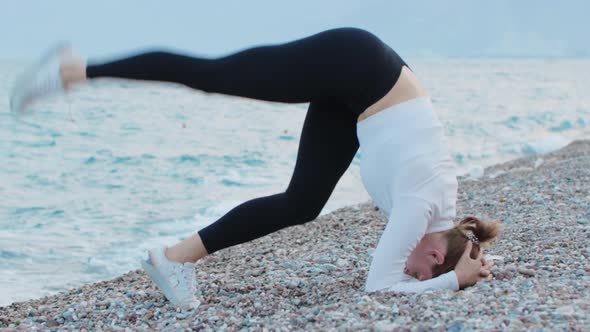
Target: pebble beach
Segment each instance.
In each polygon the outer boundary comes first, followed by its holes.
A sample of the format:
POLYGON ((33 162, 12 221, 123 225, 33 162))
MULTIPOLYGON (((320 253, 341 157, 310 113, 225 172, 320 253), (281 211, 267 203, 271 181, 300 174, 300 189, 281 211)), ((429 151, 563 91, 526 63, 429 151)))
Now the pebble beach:
POLYGON ((386 217, 370 202, 343 207, 306 224, 286 228, 261 238, 217 252, 197 262, 198 296, 202 303, 194 310, 179 310, 170 304, 141 270, 131 271, 115 279, 87 285, 54 295, 0 307, 0 329, 8 331, 155 331, 228 331, 355 330, 380 331, 567 330, 590 330, 590 154, 590 140, 580 140, 552 153, 531 156, 488 167, 479 177, 459 177, 458 220, 467 215, 500 220, 504 225, 503 235, 484 253, 504 257, 496 262, 492 278, 460 291, 431 290, 421 294, 406 294, 380 291, 368 293, 363 290, 370 263, 370 255, 385 227, 386 217))

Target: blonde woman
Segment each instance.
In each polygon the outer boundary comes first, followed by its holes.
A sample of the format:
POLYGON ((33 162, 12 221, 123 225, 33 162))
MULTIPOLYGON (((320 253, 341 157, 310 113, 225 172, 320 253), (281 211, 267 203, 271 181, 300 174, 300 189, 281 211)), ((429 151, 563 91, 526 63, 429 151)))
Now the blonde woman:
POLYGON ((469 217, 455 224, 457 191, 457 182, 454 163, 450 157, 444 129, 435 112, 429 96, 409 67, 394 50, 370 32, 355 28, 337 28, 286 43, 253 47, 219 58, 204 58, 162 51, 149 51, 104 63, 89 63, 66 47, 57 47, 17 81, 11 97, 11 107, 14 113, 24 112, 30 103, 46 95, 61 92, 75 84, 100 77, 175 82, 203 91, 285 103, 309 103, 301 135, 297 159, 292 177, 285 191, 242 203, 208 226, 173 246, 151 250, 142 266, 170 301, 180 306, 198 306, 194 263, 208 254, 255 239, 289 226, 306 223, 316 218, 360 147, 362 152, 360 169, 364 186, 374 201, 388 216, 388 222, 374 252, 364 290, 420 292, 429 288, 448 288, 456 290, 473 284, 489 275, 493 263, 483 260, 480 246, 497 236, 500 225, 469 217))

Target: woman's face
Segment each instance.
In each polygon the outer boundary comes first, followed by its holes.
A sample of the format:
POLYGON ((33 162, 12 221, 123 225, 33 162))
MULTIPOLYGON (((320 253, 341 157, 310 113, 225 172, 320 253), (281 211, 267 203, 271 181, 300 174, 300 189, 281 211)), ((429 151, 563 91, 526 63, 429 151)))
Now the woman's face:
POLYGON ((404 273, 411 276, 416 279, 421 281, 431 279, 433 276, 432 269, 433 271, 434 264, 427 254, 422 251, 419 244, 411 254, 408 258, 404 269, 404 273))
POLYGON ((436 264, 443 264, 447 250, 446 245, 447 245, 444 233, 441 232, 437 233, 430 233, 423 237, 407 259, 404 273, 413 277, 419 280, 427 280, 433 278, 433 269, 436 264))

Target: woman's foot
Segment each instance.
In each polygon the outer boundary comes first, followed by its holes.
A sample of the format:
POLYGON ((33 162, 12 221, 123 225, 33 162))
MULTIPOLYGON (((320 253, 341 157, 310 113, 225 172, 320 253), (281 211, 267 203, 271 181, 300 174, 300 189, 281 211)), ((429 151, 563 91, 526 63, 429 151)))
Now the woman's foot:
POLYGON ((175 305, 187 308, 196 308, 200 305, 200 301, 196 299, 195 295, 196 291, 196 284, 195 265, 192 263, 180 263, 169 260, 166 256, 166 247, 150 250, 148 259, 141 261, 142 266, 151 279, 165 295, 167 299, 175 305))
POLYGON ((69 45, 65 43, 61 43, 56 45, 43 55, 37 63, 30 67, 17 77, 16 81, 13 87, 10 99, 10 105, 11 111, 15 114, 22 114, 30 104, 46 96, 62 93, 74 82, 85 79, 85 60, 80 56, 74 53, 69 45))

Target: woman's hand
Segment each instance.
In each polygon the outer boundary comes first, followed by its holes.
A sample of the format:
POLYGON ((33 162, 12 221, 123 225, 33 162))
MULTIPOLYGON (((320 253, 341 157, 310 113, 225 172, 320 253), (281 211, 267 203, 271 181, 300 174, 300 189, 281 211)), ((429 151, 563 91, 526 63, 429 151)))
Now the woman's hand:
POLYGON ((465 250, 456 267, 455 268, 455 272, 458 278, 460 289, 473 285, 483 278, 490 276, 490 272, 489 268, 494 263, 486 263, 483 257, 482 251, 480 251, 478 256, 474 260, 470 256, 473 243, 468 240, 465 250))

